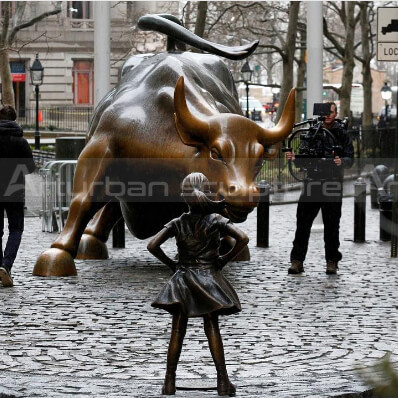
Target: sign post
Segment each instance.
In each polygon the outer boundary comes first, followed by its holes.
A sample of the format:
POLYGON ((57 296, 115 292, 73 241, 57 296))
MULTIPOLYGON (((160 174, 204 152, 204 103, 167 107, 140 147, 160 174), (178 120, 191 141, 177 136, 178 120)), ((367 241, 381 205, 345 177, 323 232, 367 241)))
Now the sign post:
MULTIPOLYGON (((398 61, 398 7, 379 7, 377 10, 377 61, 398 61)), ((392 211, 391 242, 391 257, 397 257, 398 253, 398 163, 397 158, 398 152, 397 148, 398 144, 398 123, 394 143, 394 183, 392 187, 393 202, 392 211)), ((397 93, 397 107, 398 105, 398 91, 397 93)))
POLYGON ((398 61, 398 7, 378 7, 377 12, 377 61, 398 61))

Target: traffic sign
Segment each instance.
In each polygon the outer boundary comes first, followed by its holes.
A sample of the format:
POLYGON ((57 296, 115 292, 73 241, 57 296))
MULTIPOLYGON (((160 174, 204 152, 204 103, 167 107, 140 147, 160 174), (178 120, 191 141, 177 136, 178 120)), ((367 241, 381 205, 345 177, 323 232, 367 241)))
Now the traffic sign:
POLYGON ((378 7, 377 12, 377 61, 398 61, 398 7, 378 7))

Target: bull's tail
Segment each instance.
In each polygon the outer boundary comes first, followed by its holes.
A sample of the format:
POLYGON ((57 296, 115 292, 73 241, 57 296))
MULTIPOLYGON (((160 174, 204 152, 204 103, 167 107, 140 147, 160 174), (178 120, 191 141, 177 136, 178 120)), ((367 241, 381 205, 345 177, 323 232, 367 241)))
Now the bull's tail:
POLYGON ((240 60, 249 56, 254 52, 258 45, 259 41, 257 40, 249 44, 242 46, 230 47, 210 42, 194 34, 180 25, 178 19, 176 22, 176 17, 166 14, 149 14, 139 18, 138 23, 138 27, 142 30, 148 31, 148 30, 160 32, 180 42, 188 44, 194 47, 212 54, 221 56, 233 60, 240 60))

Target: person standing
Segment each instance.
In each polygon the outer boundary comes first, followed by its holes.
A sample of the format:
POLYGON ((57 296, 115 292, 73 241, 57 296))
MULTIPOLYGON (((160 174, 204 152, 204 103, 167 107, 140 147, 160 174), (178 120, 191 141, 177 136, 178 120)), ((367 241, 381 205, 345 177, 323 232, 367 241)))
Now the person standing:
POLYGON ((236 291, 222 273, 222 268, 240 252, 248 244, 248 236, 227 219, 218 214, 225 206, 225 201, 213 201, 209 189, 209 180, 201 173, 190 173, 182 182, 182 195, 189 208, 189 212, 169 222, 148 244, 148 251, 175 272, 151 305, 167 311, 173 316, 171 334, 167 357, 167 370, 162 391, 162 395, 174 395, 176 391, 175 379, 176 372, 189 317, 203 317, 205 333, 207 337, 211 354, 217 370, 217 391, 220 396, 235 396, 236 389, 229 379, 225 362, 223 344, 219 328, 218 319, 220 315, 230 315, 242 310, 236 291), (159 246, 174 236, 178 249, 178 261, 171 260, 159 246), (222 234, 232 236, 236 242, 234 247, 224 255, 219 255, 222 234))
POLYGON ((0 108, 0 216, 0 277, 3 287, 9 287, 13 286, 13 279, 11 275, 11 270, 15 260, 21 241, 24 228, 25 181, 25 175, 32 173, 35 169, 32 152, 28 143, 23 136, 23 131, 16 121, 16 110, 12 107, 7 105, 0 108), (6 213, 8 221, 9 234, 6 246, 3 253, 2 240, 4 233, 4 212, 6 213))
MULTIPOLYGON (((350 168, 354 160, 354 151, 351 137, 348 133, 344 124, 336 118, 338 113, 336 104, 330 101, 330 114, 325 116, 322 127, 330 131, 335 139, 335 143, 326 135, 324 144, 326 160, 319 159, 319 167, 309 170, 303 188, 298 204, 296 217, 297 224, 293 247, 290 256, 291 264, 288 270, 288 274, 298 274, 304 272, 304 261, 306 257, 312 224, 319 211, 321 209, 324 226, 324 233, 326 268, 326 274, 336 274, 338 269, 338 262, 343 258, 340 250, 339 232, 342 203, 344 168, 350 168), (333 146, 336 142, 341 149, 340 153, 335 153, 333 146)), ((295 161, 295 152, 286 152, 287 160, 295 161)))

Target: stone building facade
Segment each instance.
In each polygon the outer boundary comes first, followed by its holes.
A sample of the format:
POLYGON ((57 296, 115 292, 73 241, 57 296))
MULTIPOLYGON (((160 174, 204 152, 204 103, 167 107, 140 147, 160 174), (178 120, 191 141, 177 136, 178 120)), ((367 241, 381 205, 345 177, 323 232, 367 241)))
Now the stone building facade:
MULTIPOLYGON (((40 90, 40 107, 75 106, 92 106, 94 101, 94 24, 102 22, 93 20, 94 1, 61 1, 62 12, 19 32, 15 47, 18 51, 10 51, 10 62, 17 108, 20 116, 24 115, 26 109, 34 108, 35 100, 34 88, 31 84, 29 70, 37 53, 44 68, 44 80, 40 90)), ((119 79, 121 67, 126 59, 133 54, 165 51, 165 37, 151 32, 140 32, 136 26, 139 16, 148 13, 157 13, 166 12, 179 16, 180 1, 168 2, 132 1, 118 2, 110 2, 111 14, 111 85, 115 85, 119 79)), ((54 2, 27 2, 24 19, 28 20, 54 7, 54 2)), ((15 12, 18 2, 14 2, 12 12, 15 12)))

